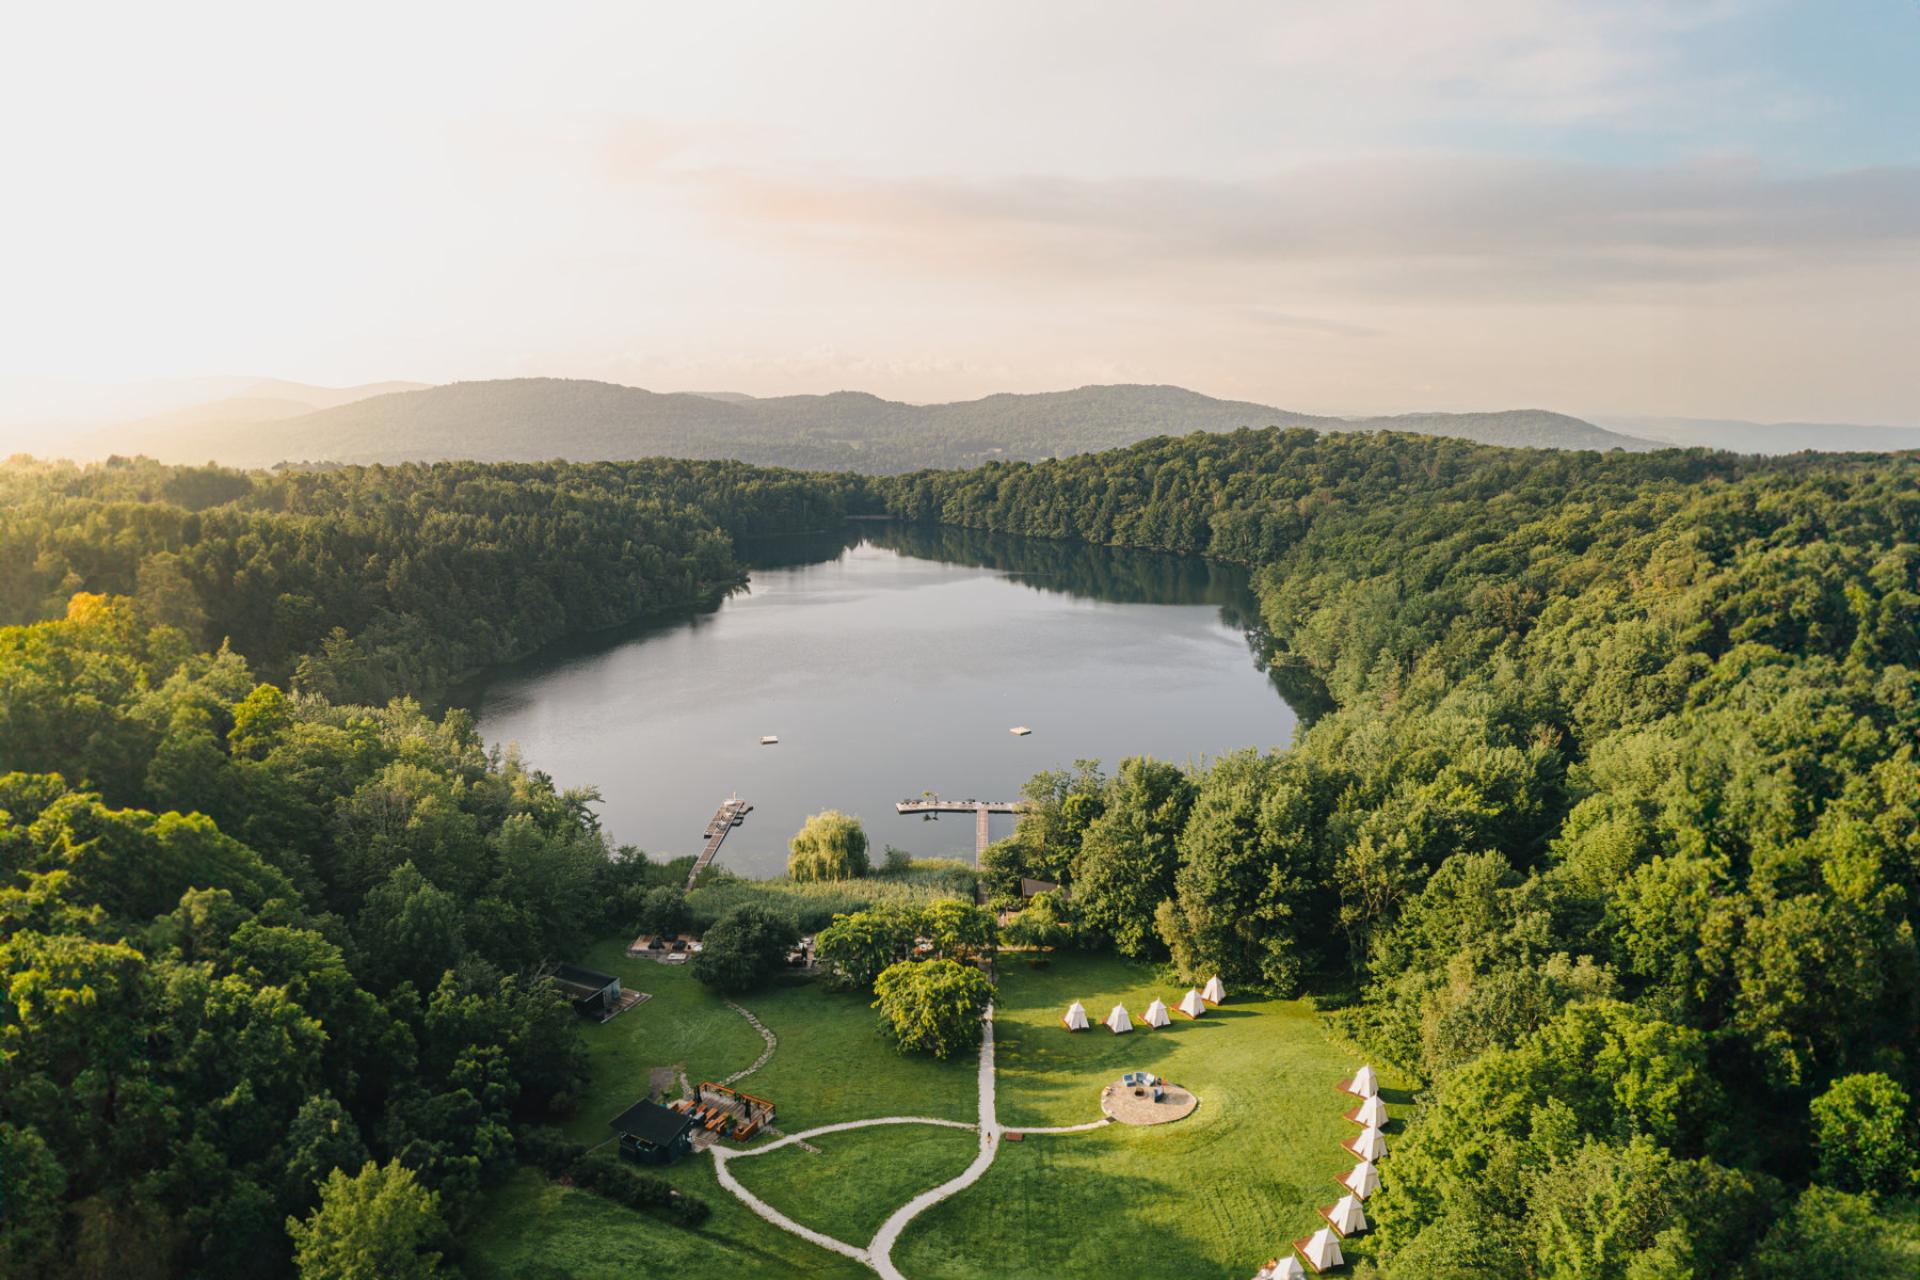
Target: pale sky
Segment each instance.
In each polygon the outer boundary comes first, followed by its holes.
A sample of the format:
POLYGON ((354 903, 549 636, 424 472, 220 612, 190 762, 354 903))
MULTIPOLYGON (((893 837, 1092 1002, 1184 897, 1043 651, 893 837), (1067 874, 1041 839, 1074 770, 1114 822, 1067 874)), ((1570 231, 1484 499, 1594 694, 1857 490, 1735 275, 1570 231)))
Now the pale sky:
POLYGON ((603 378, 659 390, 828 391, 850 387, 917 401, 1115 381, 1161 382, 1320 413, 1506 407, 1920 424, 1920 5, 1911 0, 1568 0, 918 3, 432 4, 10 5, 0 23, 0 384, 255 374, 331 384, 545 375, 603 378))

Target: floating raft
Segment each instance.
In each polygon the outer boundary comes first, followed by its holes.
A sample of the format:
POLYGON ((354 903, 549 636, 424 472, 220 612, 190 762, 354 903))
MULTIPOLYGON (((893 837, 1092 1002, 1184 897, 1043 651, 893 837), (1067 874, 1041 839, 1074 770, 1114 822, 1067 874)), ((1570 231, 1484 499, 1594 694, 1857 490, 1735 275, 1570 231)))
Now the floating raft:
POLYGON ((1016 736, 1027 736, 1033 732, 1029 726, 1021 725, 1010 728, 1009 732, 1016 736))

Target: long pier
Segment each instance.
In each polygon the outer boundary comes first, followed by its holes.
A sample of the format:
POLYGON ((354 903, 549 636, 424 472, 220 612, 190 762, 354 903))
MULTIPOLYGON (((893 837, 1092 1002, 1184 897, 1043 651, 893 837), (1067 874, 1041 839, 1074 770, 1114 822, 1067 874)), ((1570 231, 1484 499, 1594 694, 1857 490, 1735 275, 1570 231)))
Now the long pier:
POLYGON ((989 827, 989 815, 994 813, 1017 814, 1026 805, 1024 801, 947 800, 935 798, 899 801, 896 805, 896 812, 902 815, 974 812, 976 819, 976 863, 990 842, 989 827))
POLYGON ((708 867, 718 852, 727 835, 751 807, 736 795, 722 803, 705 831, 706 842, 688 877, 687 890, 692 890, 700 873, 708 867))

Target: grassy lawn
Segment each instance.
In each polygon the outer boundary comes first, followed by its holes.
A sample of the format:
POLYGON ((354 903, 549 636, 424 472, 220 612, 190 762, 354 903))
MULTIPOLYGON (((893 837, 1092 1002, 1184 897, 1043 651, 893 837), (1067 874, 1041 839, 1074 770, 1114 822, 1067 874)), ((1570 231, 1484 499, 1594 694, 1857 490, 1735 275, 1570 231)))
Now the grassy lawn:
MULTIPOLYGON (((714 1217, 697 1233, 524 1173, 494 1194, 470 1243, 472 1271, 481 1277, 605 1277, 656 1274, 687 1280, 755 1275, 834 1278, 872 1273, 759 1220, 718 1184, 704 1155, 658 1172, 713 1205, 714 1217)), ((792 978, 740 1000, 780 1038, 774 1059, 740 1086, 777 1102, 781 1127, 790 1132, 831 1123, 900 1113, 974 1121, 977 1076, 973 1060, 947 1063, 903 1057, 883 1038, 866 997, 832 991, 819 979, 792 978)), ((574 1139, 595 1144, 608 1136, 607 1120, 647 1093, 652 1068, 683 1065, 693 1081, 722 1078, 752 1063, 765 1048, 760 1035, 685 968, 625 957, 625 939, 608 939, 581 957, 581 964, 617 974, 628 988, 649 993, 651 999, 605 1024, 582 1027, 594 1074, 577 1113, 563 1126, 574 1139)), ((817 1211, 821 1230, 848 1232, 862 1245, 896 1204, 950 1176, 941 1151, 959 1150, 955 1173, 971 1159, 977 1140, 971 1132, 893 1126, 897 1148, 855 1134, 830 1136, 819 1157, 796 1149, 742 1162, 735 1168, 747 1186, 780 1185, 769 1201, 804 1222, 817 1211), (812 1175, 827 1166, 837 1177, 816 1183, 812 1175)))
MULTIPOLYGON (((996 1019, 999 1118, 1008 1127, 1076 1124, 1099 1117, 1099 1089, 1127 1069, 1146 1068, 1195 1090, 1202 1104, 1191 1118, 1157 1129, 1119 1127, 1005 1143, 983 1181, 915 1220, 894 1255, 913 1280, 1102 1276, 1238 1280, 1320 1223, 1314 1209, 1337 1198, 1333 1178, 1352 1164, 1337 1142, 1356 1131, 1340 1117, 1350 1101, 1334 1087, 1359 1061, 1325 1034, 1316 1015, 1302 1003, 1239 998, 1200 1020, 1116 1038, 1100 1027, 1070 1036, 1057 1021, 1071 999, 1083 999, 1096 1022, 1119 1000, 1138 1018, 1154 994, 1174 1003, 1182 992, 1160 981, 1152 968, 1106 957, 1064 956, 1044 971, 1004 963, 996 1019)), ((496 1194, 470 1242, 470 1266, 477 1277, 726 1276, 863 1276, 864 1269, 763 1223, 717 1184, 709 1158, 695 1157, 666 1172, 675 1184, 711 1202, 715 1216, 698 1233, 523 1174, 496 1194)), ((792 978, 742 1000, 781 1040, 773 1060, 741 1086, 777 1101, 784 1131, 900 1113, 973 1121, 976 1083, 972 1060, 944 1063, 895 1053, 863 997, 833 991, 821 980, 792 978)), ((598 1142, 608 1118, 646 1092, 650 1068, 683 1064, 694 1079, 722 1077, 751 1063, 765 1047, 758 1034, 682 968, 625 959, 622 940, 609 940, 581 959, 654 998, 607 1024, 584 1029, 595 1077, 570 1133, 598 1142)), ((819 1155, 793 1147, 732 1165, 741 1182, 792 1218, 854 1244, 864 1244, 892 1209, 965 1168, 976 1147, 971 1131, 891 1125, 819 1138, 819 1155)), ((1402 1082, 1385 1073, 1387 1102, 1405 1104, 1402 1082)))
POLYGON ((823 978, 799 978, 741 999, 779 1038, 779 1047, 770 1063, 738 1086, 777 1103, 780 1128, 790 1133, 826 1124, 892 1115, 917 1115, 971 1122, 977 1119, 977 1060, 971 1057, 942 1062, 926 1056, 900 1054, 883 1034, 869 995, 833 990, 823 978))
POLYGON ((652 999, 602 1025, 584 1024, 583 1035, 592 1062, 592 1081, 575 1116, 563 1126, 574 1139, 592 1144, 609 1136, 606 1122, 647 1093, 650 1068, 683 1064, 692 1080, 723 1077, 750 1064, 765 1048, 761 1036, 706 987, 694 980, 686 967, 626 958, 624 948, 629 939, 609 939, 591 949, 581 962, 589 967, 616 974, 627 989, 649 993, 652 999))
MULTIPOLYGON (((1351 1101, 1335 1088, 1359 1060, 1325 1036, 1314 1012, 1297 1002, 1237 999, 1194 1023, 1178 1016, 1169 1029, 1115 1037, 1096 1024, 1115 1002, 1125 1002, 1136 1020, 1156 993, 1174 1004, 1181 992, 1157 980, 1154 969, 1109 958, 1068 956, 1041 972, 1004 964, 996 1018, 1000 1119, 1005 1126, 1071 1124, 1097 1118, 1099 1089, 1127 1069, 1150 1069, 1195 1091, 1202 1103, 1192 1117, 1162 1128, 1111 1127, 1082 1134, 1035 1136, 1006 1145, 982 1182, 915 1220, 894 1258, 914 1280, 1123 1274, 1144 1278, 1242 1278, 1321 1224, 1314 1207, 1332 1204, 1339 1193, 1332 1180, 1353 1162, 1337 1144, 1356 1130, 1340 1117, 1351 1101), (1083 1000, 1096 1027, 1069 1035, 1057 1020, 1074 998, 1083 1000)), ((1408 1099, 1388 1074, 1387 1101, 1408 1099)))
MULTIPOLYGON (((788 1133, 840 1121, 906 1114, 970 1121, 976 1118, 976 1073, 973 1061, 945 1062, 899 1054, 883 1036, 869 997, 834 991, 820 977, 790 977, 740 999, 780 1040, 773 1059, 738 1087, 776 1102, 780 1127, 788 1133)), ((650 1069, 683 1064, 691 1080, 721 1079, 751 1064, 765 1049, 760 1035, 684 967, 625 957, 625 940, 609 940, 591 949, 583 963, 618 975, 626 987, 649 993, 652 999, 604 1024, 583 1026, 594 1075, 578 1113, 564 1126, 574 1139, 594 1143, 607 1136, 606 1121, 647 1092, 650 1069)))
POLYGON ((872 1280, 872 1272, 854 1261, 821 1249, 761 1221, 716 1182, 711 1161, 703 1158, 676 1165, 668 1174, 677 1185, 705 1199, 715 1210, 698 1232, 613 1204, 592 1194, 558 1186, 526 1170, 493 1195, 488 1208, 467 1238, 466 1271, 477 1280, 634 1280, 638 1277, 671 1277, 675 1280, 734 1280, 747 1276, 804 1276, 812 1280, 872 1280))
POLYGON ((960 1174, 978 1153, 978 1137, 974 1131, 927 1126, 884 1126, 827 1135, 811 1140, 818 1154, 791 1145, 763 1156, 731 1161, 731 1171, 749 1190, 802 1224, 854 1245, 865 1246, 888 1216, 915 1195, 960 1174))

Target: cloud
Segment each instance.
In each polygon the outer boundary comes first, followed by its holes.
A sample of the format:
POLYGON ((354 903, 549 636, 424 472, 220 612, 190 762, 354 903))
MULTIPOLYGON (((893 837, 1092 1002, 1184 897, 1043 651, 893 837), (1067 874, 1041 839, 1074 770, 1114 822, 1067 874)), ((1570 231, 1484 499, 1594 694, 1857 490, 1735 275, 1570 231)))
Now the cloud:
POLYGON ((1920 240, 1920 165, 1802 176, 1724 161, 1664 167, 1601 166, 1528 159, 1401 155, 1316 165, 1245 180, 1162 178, 1091 180, 1038 176, 981 181, 782 174, 735 169, 685 171, 670 179, 732 235, 864 263, 876 270, 1150 279, 1174 267, 1198 271, 1297 271, 1380 298, 1400 293, 1426 298, 1464 291, 1477 301, 1554 292, 1567 301, 1620 289, 1673 289, 1910 257, 1920 240))

